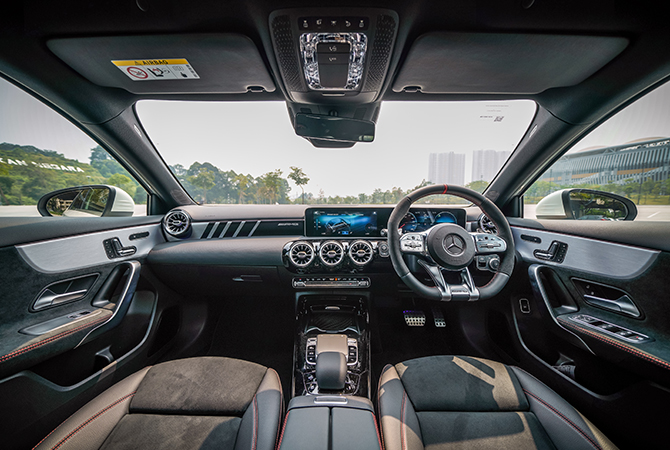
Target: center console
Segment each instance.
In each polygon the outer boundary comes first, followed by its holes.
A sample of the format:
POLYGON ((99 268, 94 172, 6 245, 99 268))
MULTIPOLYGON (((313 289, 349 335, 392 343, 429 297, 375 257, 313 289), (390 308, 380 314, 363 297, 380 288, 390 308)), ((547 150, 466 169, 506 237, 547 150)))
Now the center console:
POLYGON ((298 296, 297 315, 297 329, 294 348, 293 396, 323 394, 339 394, 369 397, 370 391, 370 363, 367 297, 363 295, 319 295, 306 293, 298 296), (344 374, 344 385, 340 388, 330 382, 331 372, 339 370, 337 357, 338 353, 343 356, 341 369, 344 374), (319 375, 330 378, 328 384, 319 383, 319 375))
POLYGON ((292 387, 292 395, 279 445, 280 450, 309 448, 326 450, 355 448, 377 450, 382 448, 373 406, 370 400, 370 338, 367 294, 352 290, 332 291, 322 294, 317 291, 297 293, 297 328, 294 347, 294 373, 292 387))

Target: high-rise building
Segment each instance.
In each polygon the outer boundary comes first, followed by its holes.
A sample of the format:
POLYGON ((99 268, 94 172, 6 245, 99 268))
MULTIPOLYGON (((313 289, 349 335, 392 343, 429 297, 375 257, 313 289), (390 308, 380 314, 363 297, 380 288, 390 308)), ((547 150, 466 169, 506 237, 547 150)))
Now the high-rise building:
POLYGON ((450 184, 463 186, 465 182, 465 154, 450 152, 446 153, 431 153, 429 156, 428 180, 434 183, 441 184, 450 184))
POLYGON ((473 154, 472 175, 471 180, 476 181, 480 180, 491 181, 497 174, 500 169, 508 158, 511 153, 510 151, 482 150, 475 150, 473 154))

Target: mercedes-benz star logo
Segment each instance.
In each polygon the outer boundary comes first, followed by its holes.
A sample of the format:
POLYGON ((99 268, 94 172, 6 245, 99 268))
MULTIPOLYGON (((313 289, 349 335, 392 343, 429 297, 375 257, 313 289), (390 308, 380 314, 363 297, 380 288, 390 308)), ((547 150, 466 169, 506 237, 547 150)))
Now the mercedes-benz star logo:
POLYGON ((460 236, 454 234, 450 234, 444 238, 443 245, 447 253, 453 256, 457 256, 461 255, 464 251, 465 243, 460 236))

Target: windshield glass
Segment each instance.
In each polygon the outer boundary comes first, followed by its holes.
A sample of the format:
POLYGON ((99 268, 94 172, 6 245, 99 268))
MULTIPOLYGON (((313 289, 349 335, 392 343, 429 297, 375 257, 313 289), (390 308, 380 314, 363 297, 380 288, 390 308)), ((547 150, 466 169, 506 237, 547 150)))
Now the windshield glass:
POLYGON ((196 201, 208 204, 243 203, 302 203, 317 204, 332 203, 369 204, 396 203, 407 193, 422 185, 442 183, 466 186, 482 192, 495 176, 528 129, 536 110, 536 103, 528 100, 497 102, 386 102, 381 107, 374 142, 357 144, 349 149, 319 149, 294 133, 285 103, 276 102, 192 102, 140 101, 137 106, 137 112, 149 136, 177 178, 196 201))

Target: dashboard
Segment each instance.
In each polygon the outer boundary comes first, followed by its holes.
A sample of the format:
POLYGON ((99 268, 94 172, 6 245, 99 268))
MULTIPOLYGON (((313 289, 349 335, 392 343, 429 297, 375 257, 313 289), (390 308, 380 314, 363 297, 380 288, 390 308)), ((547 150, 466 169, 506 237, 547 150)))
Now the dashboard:
MULTIPOLYGON (((388 220, 395 206, 322 205, 318 206, 288 205, 277 208, 259 208, 251 205, 232 209, 227 207, 186 207, 173 210, 162 220, 167 241, 174 243, 191 241, 187 251, 180 245, 180 251, 190 253, 197 248, 207 252, 218 263, 241 265, 283 266, 290 275, 322 275, 335 276, 392 272, 387 239, 388 220)), ((431 205, 415 205, 402 219, 399 226, 401 233, 422 232, 438 224, 451 223, 476 232, 478 224, 474 217, 468 217, 466 208, 431 205)), ((366 286, 366 279, 343 280, 350 285, 366 286)), ((306 279, 296 281, 307 285, 314 280, 306 279)))

